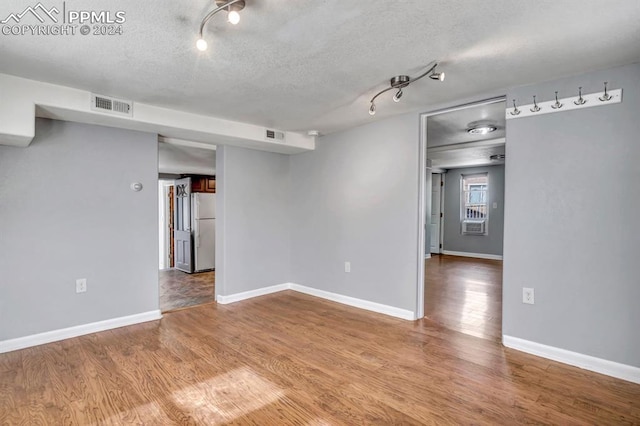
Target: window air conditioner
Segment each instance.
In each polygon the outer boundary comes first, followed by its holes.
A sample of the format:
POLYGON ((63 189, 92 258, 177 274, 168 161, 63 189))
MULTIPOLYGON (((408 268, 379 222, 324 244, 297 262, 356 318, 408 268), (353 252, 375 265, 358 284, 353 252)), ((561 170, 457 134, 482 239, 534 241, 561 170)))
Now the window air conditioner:
POLYGON ((469 235, 485 235, 485 221, 463 221, 462 226, 462 233, 469 235))

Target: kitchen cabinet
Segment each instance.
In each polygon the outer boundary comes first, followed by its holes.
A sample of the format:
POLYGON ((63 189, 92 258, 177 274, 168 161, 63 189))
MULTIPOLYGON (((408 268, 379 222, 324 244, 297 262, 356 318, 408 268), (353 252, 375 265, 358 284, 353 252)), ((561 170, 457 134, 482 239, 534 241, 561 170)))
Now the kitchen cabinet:
POLYGON ((192 181, 191 188, 191 192, 196 193, 216 193, 216 182, 214 176, 190 176, 192 181))

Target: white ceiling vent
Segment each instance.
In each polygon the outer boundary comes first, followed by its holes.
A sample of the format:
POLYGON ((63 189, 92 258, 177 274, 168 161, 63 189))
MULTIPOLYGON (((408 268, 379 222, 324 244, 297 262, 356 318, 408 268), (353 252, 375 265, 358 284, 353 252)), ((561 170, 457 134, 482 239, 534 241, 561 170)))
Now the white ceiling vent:
POLYGON ((266 129, 266 139, 274 141, 274 140, 283 141, 284 141, 285 136, 284 132, 266 129))
POLYGON ((91 110, 118 115, 122 115, 132 117, 133 115, 133 102, 122 100, 100 95, 92 94, 91 97, 91 110))

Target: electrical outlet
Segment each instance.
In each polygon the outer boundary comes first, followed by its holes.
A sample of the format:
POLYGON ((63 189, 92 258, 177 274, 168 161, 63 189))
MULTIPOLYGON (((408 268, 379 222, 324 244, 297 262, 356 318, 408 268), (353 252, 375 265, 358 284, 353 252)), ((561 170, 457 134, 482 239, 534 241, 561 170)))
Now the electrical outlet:
POLYGON ((82 293, 87 291, 87 279, 83 278, 81 279, 77 279, 76 282, 76 293, 82 293))
POLYGON ((344 263, 344 267, 345 273, 350 273, 351 271, 351 263, 347 261, 347 262, 344 263))
POLYGON ((523 288, 523 298, 522 302, 526 304, 534 304, 534 289, 532 288, 523 288))

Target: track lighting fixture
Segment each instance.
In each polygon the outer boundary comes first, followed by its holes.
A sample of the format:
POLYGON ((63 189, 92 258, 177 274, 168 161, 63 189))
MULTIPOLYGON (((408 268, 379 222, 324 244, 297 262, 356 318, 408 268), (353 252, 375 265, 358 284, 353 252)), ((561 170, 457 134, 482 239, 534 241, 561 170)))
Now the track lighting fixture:
POLYGON ((203 34, 204 32, 204 28, 208 21, 216 14, 221 11, 226 10, 228 14, 227 18, 228 22, 234 25, 238 24, 240 20, 240 16, 239 11, 245 8, 245 0, 215 0, 216 8, 211 11, 205 16, 201 22, 199 30, 199 38, 196 43, 197 50, 203 51, 207 50, 208 44, 204 38, 203 34))
POLYGON ((393 101, 397 103, 403 95, 402 89, 408 86, 412 83, 428 75, 433 80, 443 81, 445 76, 444 72, 439 73, 435 72, 438 63, 434 61, 430 65, 430 66, 425 72, 414 78, 412 78, 406 75, 399 75, 390 79, 390 86, 377 93, 371 100, 370 103, 369 114, 373 116, 376 112, 376 108, 375 101, 377 97, 386 92, 393 89, 397 89, 397 91, 393 97, 393 101))
POLYGON ((444 81, 445 77, 445 73, 443 72, 438 73, 434 71, 428 76, 433 80, 444 81))
POLYGON ((399 102, 403 94, 402 89, 399 89, 393 97, 393 101, 397 103, 398 102, 399 102))
POLYGON ((237 25, 240 21, 240 15, 237 11, 233 10, 228 13, 228 22, 232 24, 233 25, 237 25))

